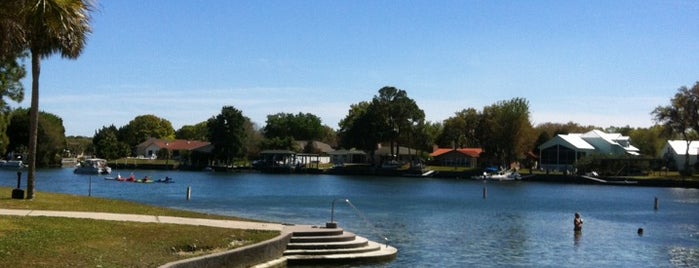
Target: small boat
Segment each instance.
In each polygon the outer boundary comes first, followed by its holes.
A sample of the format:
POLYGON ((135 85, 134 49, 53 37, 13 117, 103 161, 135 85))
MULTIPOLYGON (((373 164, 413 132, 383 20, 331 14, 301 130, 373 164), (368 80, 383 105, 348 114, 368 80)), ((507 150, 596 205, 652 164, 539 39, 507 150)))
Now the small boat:
POLYGON ((499 170, 491 168, 487 168, 483 173, 483 175, 473 176, 472 179, 485 180, 505 181, 520 180, 523 178, 517 171, 513 170, 499 170))
POLYGON ((147 176, 142 179, 135 180, 134 182, 139 183, 151 183, 155 181, 147 176))
POLYGON ((23 160, 13 160, 7 161, 3 160, 1 161, 0 162, 0 168, 5 169, 21 169, 27 166, 21 161, 23 160))
POLYGON ((174 183, 174 180, 171 178, 166 176, 164 179, 159 179, 154 182, 158 183, 174 183))
POLYGON ((506 171, 499 173, 495 174, 491 174, 485 178, 488 180, 507 181, 515 180, 519 180, 521 179, 521 175, 517 172, 511 171, 506 171))
POLYGON ((105 180, 113 180, 121 182, 125 182, 144 183, 149 183, 156 182, 148 176, 143 177, 145 178, 140 179, 136 179, 136 178, 133 173, 128 177, 123 177, 119 174, 118 173, 117 177, 105 177, 105 180))
POLYGON ((111 174, 111 168, 107 166, 107 161, 104 159, 94 158, 90 158, 80 162, 76 167, 73 173, 80 174, 111 174))

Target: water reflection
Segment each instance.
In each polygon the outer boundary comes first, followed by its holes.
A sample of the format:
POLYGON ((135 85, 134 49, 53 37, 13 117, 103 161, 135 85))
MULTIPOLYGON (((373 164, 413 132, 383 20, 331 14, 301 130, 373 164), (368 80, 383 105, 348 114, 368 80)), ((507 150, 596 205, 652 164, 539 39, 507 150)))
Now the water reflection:
POLYGON ((576 246, 576 247, 580 245, 580 243, 582 236, 582 231, 574 231, 574 246, 576 246))

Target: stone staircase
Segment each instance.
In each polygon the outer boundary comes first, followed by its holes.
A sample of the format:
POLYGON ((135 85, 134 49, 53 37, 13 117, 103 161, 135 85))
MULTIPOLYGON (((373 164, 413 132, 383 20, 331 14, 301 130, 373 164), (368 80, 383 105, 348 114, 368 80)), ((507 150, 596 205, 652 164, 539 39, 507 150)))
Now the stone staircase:
POLYGON ((290 226, 288 231, 293 234, 284 254, 288 266, 301 265, 330 264, 369 263, 381 262, 393 260, 397 253, 397 249, 391 246, 374 242, 365 238, 343 230, 342 228, 327 228, 312 226, 290 226))

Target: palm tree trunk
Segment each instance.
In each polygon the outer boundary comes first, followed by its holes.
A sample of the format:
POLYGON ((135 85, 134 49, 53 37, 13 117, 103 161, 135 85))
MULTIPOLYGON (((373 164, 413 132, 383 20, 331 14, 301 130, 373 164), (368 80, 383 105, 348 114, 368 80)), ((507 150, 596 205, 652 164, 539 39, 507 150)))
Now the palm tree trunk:
POLYGON ((27 188, 27 199, 34 199, 36 162, 38 127, 39 84, 40 66, 40 55, 32 51, 32 91, 30 113, 29 141, 28 144, 28 165, 27 188))

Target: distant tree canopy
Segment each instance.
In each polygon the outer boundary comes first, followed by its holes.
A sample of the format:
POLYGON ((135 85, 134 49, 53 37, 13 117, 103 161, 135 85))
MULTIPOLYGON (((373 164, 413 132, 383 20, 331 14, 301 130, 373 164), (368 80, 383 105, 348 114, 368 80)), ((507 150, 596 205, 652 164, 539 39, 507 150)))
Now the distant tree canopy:
POLYGON ((352 105, 347 116, 340 123, 340 145, 346 148, 356 148, 371 152, 375 151, 378 143, 387 141, 391 141, 391 151, 393 152, 393 143, 400 143, 409 146, 423 143, 418 140, 425 137, 424 126, 424 113, 418 106, 414 100, 408 97, 406 91, 391 87, 382 87, 370 102, 362 102, 352 105))
POLYGON ((530 115, 528 101, 522 98, 514 98, 508 101, 501 101, 493 105, 483 108, 483 116, 479 127, 480 133, 481 144, 484 151, 484 156, 494 162, 502 165, 506 165, 520 158, 525 153, 530 150, 534 142, 532 138, 534 132, 530 120, 530 115))
POLYGON ((235 158, 244 156, 244 145, 246 141, 246 127, 250 124, 248 118, 243 116, 242 112, 231 106, 224 106, 220 114, 208 120, 207 124, 208 132, 208 139, 214 147, 213 152, 214 157, 229 165, 235 158))
MULTIPOLYGON (((37 156, 36 159, 36 165, 41 167, 54 166, 60 165, 63 150, 66 146, 65 130, 61 118, 50 113, 40 112, 39 115, 37 156)), ((8 151, 21 155, 27 153, 27 148, 29 139, 27 131, 29 128, 29 109, 17 109, 11 113, 11 120, 7 130, 9 141, 8 151)))
POLYGON ((446 148, 456 147, 459 148, 476 147, 480 146, 480 139, 477 134, 477 130, 479 129, 480 120, 482 116, 478 111, 472 108, 468 108, 456 113, 453 117, 447 118, 443 123, 443 129, 437 140, 438 146, 446 148))
POLYGON ((94 146, 92 143, 92 138, 88 137, 80 136, 67 136, 66 139, 66 149, 64 157, 75 157, 82 154, 94 154, 94 146))
POLYGON ((638 148, 641 155, 656 157, 660 155, 662 148, 665 145, 666 139, 663 139, 663 127, 658 125, 648 128, 640 128, 632 129, 628 135, 634 146, 638 148))
POLYGON ((113 125, 103 128, 96 132, 92 140, 95 156, 107 159, 117 159, 123 157, 130 156, 132 152, 132 147, 126 143, 119 140, 119 130, 113 125))
POLYGON ((125 143, 132 148, 145 141, 149 138, 168 139, 174 139, 175 133, 171 123, 168 120, 160 118, 154 115, 142 115, 136 117, 126 125, 119 129, 118 133, 119 137, 119 140, 125 143))
POLYGON ((175 132, 175 138, 177 139, 190 140, 207 141, 207 136, 208 132, 207 125, 207 121, 203 121, 195 125, 185 125, 175 132))
POLYGON ((370 103, 365 101, 351 105, 347 116, 339 122, 340 129, 338 133, 340 141, 340 146, 348 149, 355 148, 370 152, 376 150, 376 145, 381 141, 378 133, 374 131, 375 127, 373 123, 373 119, 374 115, 370 113, 369 107, 370 103))
POLYGON ((269 139, 276 138, 282 138, 290 137, 296 140, 319 140, 323 138, 325 134, 325 130, 319 117, 309 113, 299 113, 295 115, 290 113, 278 113, 276 114, 267 116, 266 124, 263 130, 264 136, 269 139))

